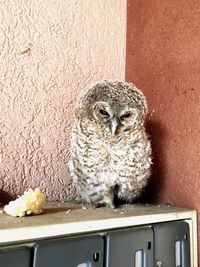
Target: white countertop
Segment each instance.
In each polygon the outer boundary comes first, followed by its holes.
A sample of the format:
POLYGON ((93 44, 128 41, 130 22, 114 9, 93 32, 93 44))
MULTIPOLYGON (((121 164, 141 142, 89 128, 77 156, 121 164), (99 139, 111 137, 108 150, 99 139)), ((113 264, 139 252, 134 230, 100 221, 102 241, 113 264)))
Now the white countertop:
POLYGON ((99 231, 104 231, 110 229, 114 229, 148 224, 160 222, 194 218, 196 217, 196 211, 187 209, 178 208, 167 206, 137 205, 126 205, 116 209, 104 208, 94 208, 90 206, 84 206, 72 202, 60 203, 49 203, 44 206, 44 211, 41 215, 24 217, 21 218, 17 217, 12 217, 2 212, 4 207, 0 208, 0 244, 23 241, 31 241, 43 238, 54 237, 64 235, 71 235, 99 231))

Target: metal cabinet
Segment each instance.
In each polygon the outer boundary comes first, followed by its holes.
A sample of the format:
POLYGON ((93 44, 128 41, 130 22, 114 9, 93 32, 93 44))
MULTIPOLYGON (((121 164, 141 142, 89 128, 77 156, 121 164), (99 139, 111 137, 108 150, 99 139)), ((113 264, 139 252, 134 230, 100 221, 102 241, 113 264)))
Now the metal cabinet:
POLYGON ((130 229, 123 231, 119 231, 111 233, 105 236, 106 252, 106 262, 105 267, 153 267, 153 231, 151 227, 144 227, 140 228, 130 229))
POLYGON ((120 230, 107 230, 106 232, 94 233, 89 235, 83 236, 60 238, 34 242, 24 246, 8 248, 0 248, 0 267, 89 267, 191 267, 190 242, 190 228, 188 223, 183 220, 164 223, 151 224, 146 226, 137 226, 129 228, 127 227, 120 230))
POLYGON ((155 262, 154 266, 161 267, 190 267, 190 240, 189 227, 188 223, 184 222, 185 221, 175 222, 163 223, 157 224, 153 226, 154 232, 154 238, 155 262))
POLYGON ((71 238, 60 240, 53 241, 49 241, 38 243, 34 248, 34 254, 33 267, 103 267, 103 237, 99 236, 94 236, 92 237, 87 237, 77 238, 71 239, 71 238))
POLYGON ((106 207, 95 209, 89 206, 84 209, 81 204, 70 202, 64 203, 47 203, 45 207, 46 211, 40 217, 32 216, 25 218, 18 218, 16 224, 16 218, 11 218, 4 213, 2 208, 0 208, 0 267, 109 267, 198 267, 197 232, 197 214, 195 210, 172 207, 167 205, 162 206, 148 205, 125 205, 115 209, 110 209, 106 207))
POLYGON ((30 265, 30 251, 28 247, 17 247, 15 248, 0 248, 0 267, 29 267, 30 265))
POLYGON ((105 258, 105 267, 154 267, 152 266, 161 267, 190 267, 190 236, 188 223, 181 221, 174 222, 154 224, 152 226, 140 228, 135 228, 122 231, 113 232, 106 235, 105 240, 106 251, 105 258))

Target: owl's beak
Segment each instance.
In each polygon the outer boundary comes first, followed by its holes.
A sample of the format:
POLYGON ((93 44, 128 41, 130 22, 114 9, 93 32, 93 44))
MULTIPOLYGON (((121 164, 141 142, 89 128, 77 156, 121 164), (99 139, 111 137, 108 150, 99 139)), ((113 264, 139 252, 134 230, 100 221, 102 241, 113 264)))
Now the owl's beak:
POLYGON ((120 123, 119 119, 115 116, 109 119, 109 127, 112 135, 115 135, 118 127, 120 123))

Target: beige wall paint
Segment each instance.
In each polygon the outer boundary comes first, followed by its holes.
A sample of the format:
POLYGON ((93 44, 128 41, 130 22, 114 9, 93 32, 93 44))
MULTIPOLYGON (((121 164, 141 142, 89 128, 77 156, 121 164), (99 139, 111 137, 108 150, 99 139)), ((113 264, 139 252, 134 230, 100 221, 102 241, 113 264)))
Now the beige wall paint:
POLYGON ((8 194, 14 197, 30 187, 40 187, 46 194, 48 200, 63 200, 74 195, 74 189, 67 172, 69 134, 73 120, 74 106, 78 93, 92 82, 106 78, 124 80, 125 68, 126 0, 39 0, 35 1, 27 0, 2 0, 0 7, 0 201, 8 200, 8 194))

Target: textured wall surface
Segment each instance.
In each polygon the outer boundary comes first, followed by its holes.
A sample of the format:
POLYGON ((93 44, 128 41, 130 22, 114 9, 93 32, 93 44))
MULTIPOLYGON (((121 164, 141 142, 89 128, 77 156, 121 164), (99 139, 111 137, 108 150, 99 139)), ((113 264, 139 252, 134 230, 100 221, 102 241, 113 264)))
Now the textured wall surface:
POLYGON ((126 79, 135 82, 137 86, 143 90, 147 96, 149 105, 149 129, 151 133, 153 145, 155 166, 154 172, 149 189, 149 193, 152 201, 159 203, 168 203, 184 207, 195 208, 200 212, 200 96, 200 3, 198 0, 186 1, 188 0, 148 1, 137 0, 133 1, 129 0, 128 5, 127 58, 126 79))
POLYGON ((125 66, 125 59, 126 1, 122 0, 40 0, 36 1, 26 0, 1 0, 0 9, 0 148, 0 201, 8 200, 9 195, 14 197, 30 187, 39 187, 44 191, 49 200, 63 200, 74 195, 74 189, 67 172, 69 135, 73 118, 74 106, 77 94, 90 83, 102 79, 117 79, 124 80, 125 66))

